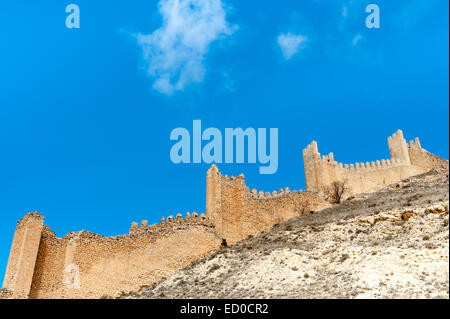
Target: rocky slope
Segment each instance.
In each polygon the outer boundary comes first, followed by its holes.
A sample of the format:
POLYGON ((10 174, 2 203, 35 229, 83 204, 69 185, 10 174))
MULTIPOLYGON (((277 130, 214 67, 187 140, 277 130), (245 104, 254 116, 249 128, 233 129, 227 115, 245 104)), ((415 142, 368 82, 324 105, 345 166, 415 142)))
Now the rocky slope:
POLYGON ((126 297, 131 298, 449 298, 449 198, 448 161, 441 166, 429 172, 394 184, 374 193, 360 195, 339 205, 309 215, 299 216, 279 225, 264 233, 213 253, 146 290, 126 297))

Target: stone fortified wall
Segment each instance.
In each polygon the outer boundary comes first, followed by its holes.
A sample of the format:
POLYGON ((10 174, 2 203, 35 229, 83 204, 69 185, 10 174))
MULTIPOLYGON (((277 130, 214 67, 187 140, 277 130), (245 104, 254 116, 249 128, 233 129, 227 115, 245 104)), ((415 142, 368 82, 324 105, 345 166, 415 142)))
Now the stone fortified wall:
POLYGON ((215 231, 204 215, 196 217, 178 218, 150 226, 144 220, 140 228, 133 222, 129 234, 107 237, 84 231, 68 234, 62 238, 57 238, 54 232, 42 224, 43 218, 39 213, 29 213, 18 223, 5 278, 4 288, 12 293, 9 297, 18 298, 89 298, 116 297, 123 293, 135 292, 161 280, 180 269, 211 252, 219 249, 223 240, 215 231))
POLYGON ((226 239, 227 243, 232 244, 249 236, 268 229, 274 225, 296 216, 323 208, 327 205, 323 199, 314 193, 306 191, 295 191, 291 192, 288 188, 265 193, 261 190, 258 192, 255 188, 251 191, 245 183, 245 178, 242 174, 237 177, 229 177, 220 173, 216 165, 212 165, 207 174, 206 212, 208 217, 214 225, 217 232, 226 239))
POLYGON ((51 229, 44 224, 44 217, 38 213, 28 213, 18 222, 14 236, 4 281, 0 294, 0 298, 87 298, 116 297, 124 293, 137 292, 159 281, 226 244, 231 244, 256 234, 290 218, 322 209, 328 205, 317 191, 335 181, 346 181, 353 193, 369 192, 413 175, 428 171, 443 160, 422 149, 418 139, 407 144, 400 130, 388 139, 391 159, 367 163, 344 165, 335 161, 331 152, 328 156, 320 156, 316 142, 312 142, 303 152, 307 191, 292 191, 288 188, 270 192, 250 190, 243 175, 237 177, 222 175, 216 165, 212 165, 207 174, 206 214, 187 213, 184 220, 180 214, 162 219, 159 224, 149 225, 144 219, 140 226, 133 221, 129 234, 107 237, 84 231, 71 233, 59 239, 51 229))
POLYGON ((360 162, 353 164, 343 164, 334 160, 333 152, 322 156, 318 151, 317 142, 313 141, 303 152, 306 186, 307 190, 320 192, 331 185, 334 181, 344 181, 350 190, 348 195, 361 193, 372 192, 392 183, 414 175, 420 174, 428 171, 436 164, 438 160, 436 156, 422 149, 418 138, 407 144, 402 131, 399 130, 388 138, 388 142, 391 158, 378 160, 369 162, 360 162))
POLYGON ((139 225, 133 221, 128 234, 111 237, 106 237, 85 231, 70 233, 59 239, 50 228, 43 224, 43 216, 37 213, 28 213, 17 225, 4 283, 3 297, 24 298, 87 298, 116 297, 123 294, 139 291, 165 278, 180 269, 227 244, 233 244, 240 240, 265 230, 282 221, 326 206, 325 202, 314 193, 303 191, 291 191, 287 188, 278 192, 268 193, 252 191, 247 187, 243 176, 231 177, 221 175, 215 164, 207 172, 207 214, 187 213, 184 220, 180 214, 163 218, 159 224, 149 225, 145 219, 139 225))

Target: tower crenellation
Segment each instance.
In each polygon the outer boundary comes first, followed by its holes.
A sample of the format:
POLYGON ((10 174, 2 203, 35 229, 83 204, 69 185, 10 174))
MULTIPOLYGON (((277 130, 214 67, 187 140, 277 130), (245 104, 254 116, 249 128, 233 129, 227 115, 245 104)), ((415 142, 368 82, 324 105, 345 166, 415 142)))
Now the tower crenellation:
POLYGON ((433 164, 427 158, 426 153, 422 148, 418 138, 407 143, 404 137, 402 130, 399 130, 387 138, 391 159, 379 159, 368 162, 358 162, 349 164, 345 164, 335 161, 333 153, 321 156, 318 149, 317 143, 315 140, 303 150, 303 155, 305 174, 305 181, 307 190, 319 191, 330 186, 335 181, 345 181, 353 194, 373 191, 394 182, 416 174, 422 173, 430 169, 433 164))

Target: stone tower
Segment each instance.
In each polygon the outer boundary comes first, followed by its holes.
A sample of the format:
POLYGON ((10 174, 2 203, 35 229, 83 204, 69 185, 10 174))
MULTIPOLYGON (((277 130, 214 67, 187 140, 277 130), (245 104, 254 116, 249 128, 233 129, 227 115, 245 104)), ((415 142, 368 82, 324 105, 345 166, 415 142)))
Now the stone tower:
POLYGON ((43 226, 44 217, 38 213, 28 213, 17 223, 7 267, 4 279, 3 288, 13 291, 14 297, 19 298, 25 298, 29 295, 34 272, 35 265, 38 253, 43 226))

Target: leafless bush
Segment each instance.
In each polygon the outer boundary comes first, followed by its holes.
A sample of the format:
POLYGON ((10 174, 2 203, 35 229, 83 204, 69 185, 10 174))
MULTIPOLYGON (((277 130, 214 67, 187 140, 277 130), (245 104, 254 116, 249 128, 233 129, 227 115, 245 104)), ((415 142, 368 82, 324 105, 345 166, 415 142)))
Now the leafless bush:
POLYGON ((297 215, 302 215, 308 213, 310 210, 310 202, 308 201, 303 201, 305 202, 301 202, 298 206, 297 205, 294 209, 297 215))
POLYGON ((348 193, 349 189, 347 187, 345 182, 341 181, 334 181, 330 186, 326 187, 324 191, 325 199, 331 203, 332 204, 340 204, 342 201, 345 194, 348 193))

